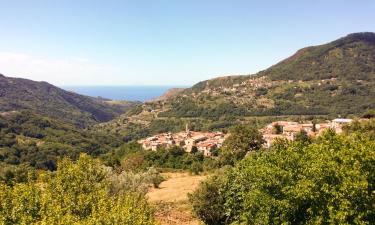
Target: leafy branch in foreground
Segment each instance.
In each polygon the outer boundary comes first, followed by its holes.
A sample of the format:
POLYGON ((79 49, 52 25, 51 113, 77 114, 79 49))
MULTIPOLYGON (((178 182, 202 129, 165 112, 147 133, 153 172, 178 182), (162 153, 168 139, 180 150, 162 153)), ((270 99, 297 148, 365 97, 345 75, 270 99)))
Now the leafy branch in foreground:
POLYGON ((76 163, 67 158, 59 162, 57 172, 46 172, 38 177, 37 182, 20 183, 16 184, 11 187, 4 184, 0 184, 0 224, 130 224, 141 224, 143 225, 154 224, 153 211, 148 205, 142 195, 135 193, 128 192, 118 195, 110 195, 108 191, 107 170, 98 161, 93 159, 86 155, 81 155, 79 159, 76 163))

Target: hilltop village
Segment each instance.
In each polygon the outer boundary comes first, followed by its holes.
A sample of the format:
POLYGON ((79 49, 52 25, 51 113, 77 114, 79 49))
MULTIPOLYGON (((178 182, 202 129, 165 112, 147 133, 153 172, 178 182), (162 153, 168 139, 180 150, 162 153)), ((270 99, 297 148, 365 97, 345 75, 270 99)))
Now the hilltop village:
MULTIPOLYGON (((211 156, 213 150, 221 147, 224 141, 230 134, 225 134, 222 132, 206 132, 190 131, 186 125, 186 130, 178 133, 162 133, 137 141, 146 150, 156 151, 162 148, 170 148, 174 146, 182 147, 187 152, 192 152, 197 151, 201 152, 206 156, 211 156)), ((277 121, 269 124, 259 131, 263 134, 263 138, 265 142, 265 147, 270 147, 275 140, 282 138, 293 141, 296 137, 296 135, 302 131, 305 132, 309 136, 316 136, 320 134, 325 130, 329 128, 334 130, 337 133, 342 133, 342 129, 343 125, 352 122, 352 119, 347 119, 339 118, 331 121, 327 121, 324 123, 319 123, 315 124, 311 122, 301 123, 289 121, 277 121)))
MULTIPOLYGON (((211 84, 212 81, 206 81, 201 91, 193 92, 189 94, 183 94, 182 97, 191 97, 194 99, 206 98, 213 99, 217 98, 224 99, 235 104, 240 105, 257 104, 255 105, 268 108, 274 105, 274 100, 266 96, 266 93, 273 88, 283 85, 292 87, 295 89, 300 90, 303 85, 315 86, 316 88, 326 86, 335 85, 339 84, 337 78, 331 77, 333 78, 307 81, 297 80, 272 80, 264 76, 259 77, 250 77, 242 81, 238 81, 231 85, 219 85, 211 84)), ((294 90, 295 97, 302 97, 303 93, 299 91, 294 90)), ((224 80, 228 77, 223 77, 221 78, 217 78, 217 80, 224 80)), ((362 83, 362 80, 356 80, 357 83, 362 83)))

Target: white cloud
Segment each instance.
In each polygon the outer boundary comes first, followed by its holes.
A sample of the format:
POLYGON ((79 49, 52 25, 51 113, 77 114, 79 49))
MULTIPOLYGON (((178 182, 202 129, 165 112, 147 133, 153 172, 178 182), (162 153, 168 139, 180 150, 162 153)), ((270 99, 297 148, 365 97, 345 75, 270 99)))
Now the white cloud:
POLYGON ((96 63, 84 58, 75 57, 60 59, 51 59, 43 58, 21 53, 0 52, 0 73, 4 74, 5 76, 26 78, 39 81, 46 81, 56 85, 72 85, 70 84, 79 85, 106 85, 120 82, 121 74, 121 70, 115 66, 96 63))

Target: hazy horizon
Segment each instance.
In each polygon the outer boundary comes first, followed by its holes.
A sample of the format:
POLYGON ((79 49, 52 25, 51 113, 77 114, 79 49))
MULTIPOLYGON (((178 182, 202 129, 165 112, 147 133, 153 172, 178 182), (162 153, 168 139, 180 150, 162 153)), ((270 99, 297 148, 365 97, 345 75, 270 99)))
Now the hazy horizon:
POLYGON ((59 87, 65 90, 74 92, 80 94, 93 97, 98 97, 107 98, 112 100, 116 100, 139 101, 144 102, 148 100, 151 100, 162 95, 167 91, 172 88, 187 88, 191 86, 175 85, 64 85, 59 87))

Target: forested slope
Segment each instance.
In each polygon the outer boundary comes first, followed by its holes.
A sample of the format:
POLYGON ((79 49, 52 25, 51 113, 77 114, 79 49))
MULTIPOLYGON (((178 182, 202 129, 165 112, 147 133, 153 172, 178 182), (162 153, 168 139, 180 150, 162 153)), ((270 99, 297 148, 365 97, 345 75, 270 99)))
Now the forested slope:
POLYGON ((46 82, 38 82, 26 79, 6 77, 0 74, 0 112, 11 111, 15 111, 27 109, 40 114, 55 118, 61 119, 82 127, 94 124, 94 123, 108 121, 125 112, 138 103, 134 102, 122 102, 122 104, 110 104, 104 99, 90 97, 81 95, 58 88, 46 82))

